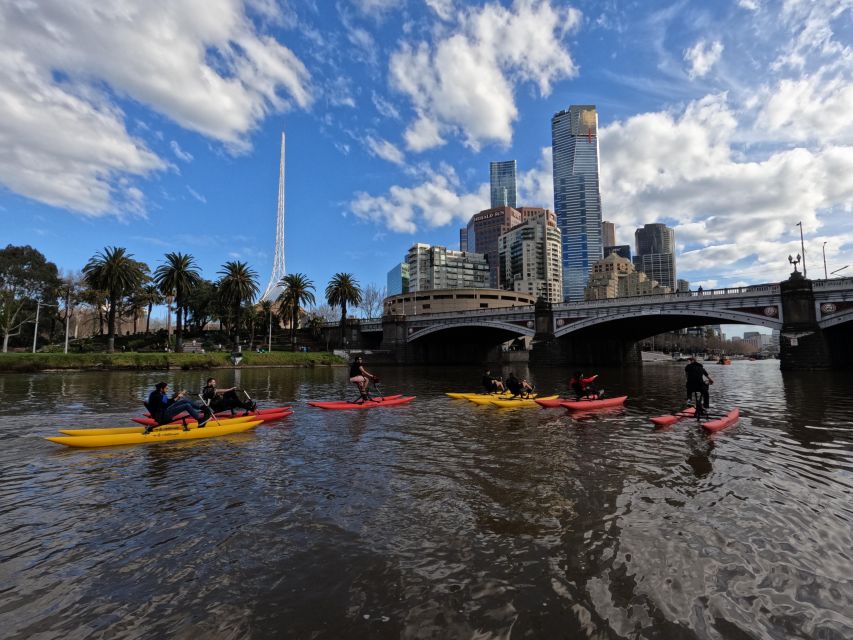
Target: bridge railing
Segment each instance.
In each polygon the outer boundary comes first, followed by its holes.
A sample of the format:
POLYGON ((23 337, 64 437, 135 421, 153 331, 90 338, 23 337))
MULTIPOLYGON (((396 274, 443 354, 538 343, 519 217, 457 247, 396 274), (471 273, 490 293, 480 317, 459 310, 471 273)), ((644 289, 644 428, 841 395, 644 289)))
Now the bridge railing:
POLYGON ((773 295, 779 293, 780 289, 778 284, 768 283, 741 287, 731 287, 696 291, 676 292, 664 294, 630 296, 597 300, 558 303, 553 306, 554 310, 567 310, 582 307, 617 306, 654 303, 677 302, 688 300, 703 300, 716 297, 733 296, 773 295))
POLYGON ((853 288, 853 277, 845 277, 843 278, 836 278, 820 280, 813 280, 812 285, 813 289, 844 289, 853 288))

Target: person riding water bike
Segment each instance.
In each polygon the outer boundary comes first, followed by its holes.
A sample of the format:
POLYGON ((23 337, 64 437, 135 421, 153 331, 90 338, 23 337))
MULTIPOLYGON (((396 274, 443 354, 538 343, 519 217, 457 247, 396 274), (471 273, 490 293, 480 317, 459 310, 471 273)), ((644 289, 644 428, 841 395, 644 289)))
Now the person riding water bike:
POLYGON ((375 384, 380 379, 366 370, 363 366, 362 356, 356 356, 350 367, 349 378, 352 383, 356 384, 360 393, 360 397, 359 404, 371 399, 368 393, 368 386, 371 379, 375 384))
POLYGON ((513 398, 520 396, 528 396, 533 391, 533 387, 524 379, 518 379, 512 371, 506 379, 506 389, 511 393, 513 398))
MULTIPOLYGON (((709 385, 714 383, 710 376, 702 364, 696 361, 695 357, 688 357, 689 363, 685 368, 686 380, 686 387, 688 403, 691 401, 694 393, 701 393, 702 397, 702 405, 706 411, 709 406, 709 385), (704 380, 707 379, 707 384, 704 380)), ((703 407, 696 407, 697 412, 701 412, 703 407)))
POLYGON ((600 399, 603 395, 603 390, 600 390, 596 387, 595 382, 599 376, 596 374, 589 377, 584 377, 583 371, 576 371, 569 383, 570 387, 575 394, 578 400, 583 399, 600 399))
POLYGON ((167 393, 168 387, 167 382, 160 382, 155 385, 155 389, 150 393, 145 404, 157 425, 147 426, 144 434, 150 433, 155 427, 169 423, 178 415, 186 411, 198 424, 198 428, 202 428, 211 419, 212 413, 208 407, 203 405, 199 409, 192 401, 185 397, 188 393, 184 390, 179 391, 170 398, 167 393))
POLYGON ((217 382, 215 378, 208 378, 206 384, 201 393, 202 398, 214 412, 230 410, 233 416, 237 409, 243 409, 247 414, 257 408, 257 404, 250 400, 241 400, 237 392, 240 390, 236 387, 224 389, 217 389, 217 382))
POLYGON ((486 393, 495 393, 502 392, 505 390, 503 382, 498 378, 493 377, 489 369, 486 369, 482 378, 482 384, 486 393))

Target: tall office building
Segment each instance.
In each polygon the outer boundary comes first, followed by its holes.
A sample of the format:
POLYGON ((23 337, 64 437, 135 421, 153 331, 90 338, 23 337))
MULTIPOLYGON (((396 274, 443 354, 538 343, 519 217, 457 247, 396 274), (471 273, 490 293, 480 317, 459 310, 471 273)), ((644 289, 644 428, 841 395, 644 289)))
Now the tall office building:
POLYGON ((602 242, 605 247, 612 246, 616 246, 615 235, 615 224, 607 221, 602 221, 602 242))
POLYGON ((391 269, 387 274, 386 291, 386 296, 396 295, 402 293, 408 293, 409 289, 409 278, 408 265, 406 262, 402 262, 391 269))
POLYGON ((473 216, 467 226, 467 251, 485 254, 489 267, 489 278, 486 286, 490 288, 499 288, 499 273, 498 238, 509 229, 523 221, 522 213, 514 208, 507 206, 500 206, 481 211, 473 216))
POLYGON ((542 297, 548 302, 562 302, 562 277, 560 232, 557 227, 553 212, 543 209, 530 213, 522 223, 511 228, 499 238, 499 258, 502 288, 519 292, 527 293, 537 298, 542 297))
POLYGON ((490 162, 490 180, 491 208, 501 207, 506 206, 515 208, 517 204, 516 171, 516 160, 509 161, 490 162))
POLYGON ((567 110, 557 112, 552 119, 552 141, 554 200, 558 226, 562 234, 563 296, 565 300, 579 301, 584 299, 584 289, 587 283, 591 265, 603 257, 601 201, 599 186, 599 160, 597 130, 597 113, 594 105, 573 105, 567 110))
POLYGON ((409 278, 409 292, 414 292, 441 289, 472 288, 486 288, 489 278, 489 266, 484 255, 477 253, 450 250, 444 247, 418 243, 410 248, 406 256, 409 278))
POLYGON ((637 270, 643 272, 651 279, 656 280, 663 286, 669 287, 673 291, 677 289, 677 282, 675 252, 675 235, 673 229, 663 224, 656 223, 654 224, 647 224, 635 231, 636 253, 634 260, 634 264, 637 270))

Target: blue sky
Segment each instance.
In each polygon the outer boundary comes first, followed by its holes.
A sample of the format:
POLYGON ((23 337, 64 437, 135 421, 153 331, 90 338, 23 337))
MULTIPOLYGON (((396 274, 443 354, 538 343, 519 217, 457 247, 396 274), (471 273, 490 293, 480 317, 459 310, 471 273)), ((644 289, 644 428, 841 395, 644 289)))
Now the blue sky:
POLYGON ((647 222, 665 222, 676 227, 679 275, 704 288, 779 280, 790 271, 786 255, 799 252, 798 220, 806 229, 809 276, 821 275, 823 241, 830 270, 853 263, 853 8, 852 0, 582 1, 327 0, 280 2, 273 0, 199 0, 98 3, 75 0, 33 3, 13 0, 0 5, 0 243, 32 244, 65 270, 79 270, 93 253, 109 245, 123 246, 154 269, 168 250, 194 254, 206 277, 213 279, 225 260, 247 260, 266 284, 273 258, 280 133, 287 132, 286 270, 308 274, 321 292, 334 272, 349 271, 363 284, 385 285, 385 274, 415 241, 458 247, 458 230, 473 213, 488 206, 488 162, 516 158, 520 176, 519 203, 553 207, 550 161, 550 116, 572 104, 596 104, 599 110, 603 217, 617 223, 617 242, 633 244, 633 229, 647 222))

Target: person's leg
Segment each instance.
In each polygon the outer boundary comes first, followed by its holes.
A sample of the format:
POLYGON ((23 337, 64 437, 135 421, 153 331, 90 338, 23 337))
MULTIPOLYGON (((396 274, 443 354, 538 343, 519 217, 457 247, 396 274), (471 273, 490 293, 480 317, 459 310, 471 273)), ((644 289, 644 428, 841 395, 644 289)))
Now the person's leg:
POLYGON ((202 411, 199 411, 190 400, 184 399, 174 403, 167 408, 164 413, 164 418, 168 421, 173 420, 175 416, 185 411, 194 419, 200 423, 209 417, 210 412, 207 407, 203 407, 202 411))
POLYGON ((704 385, 704 387, 702 393, 704 404, 704 406, 707 410, 709 407, 709 385, 704 385))

